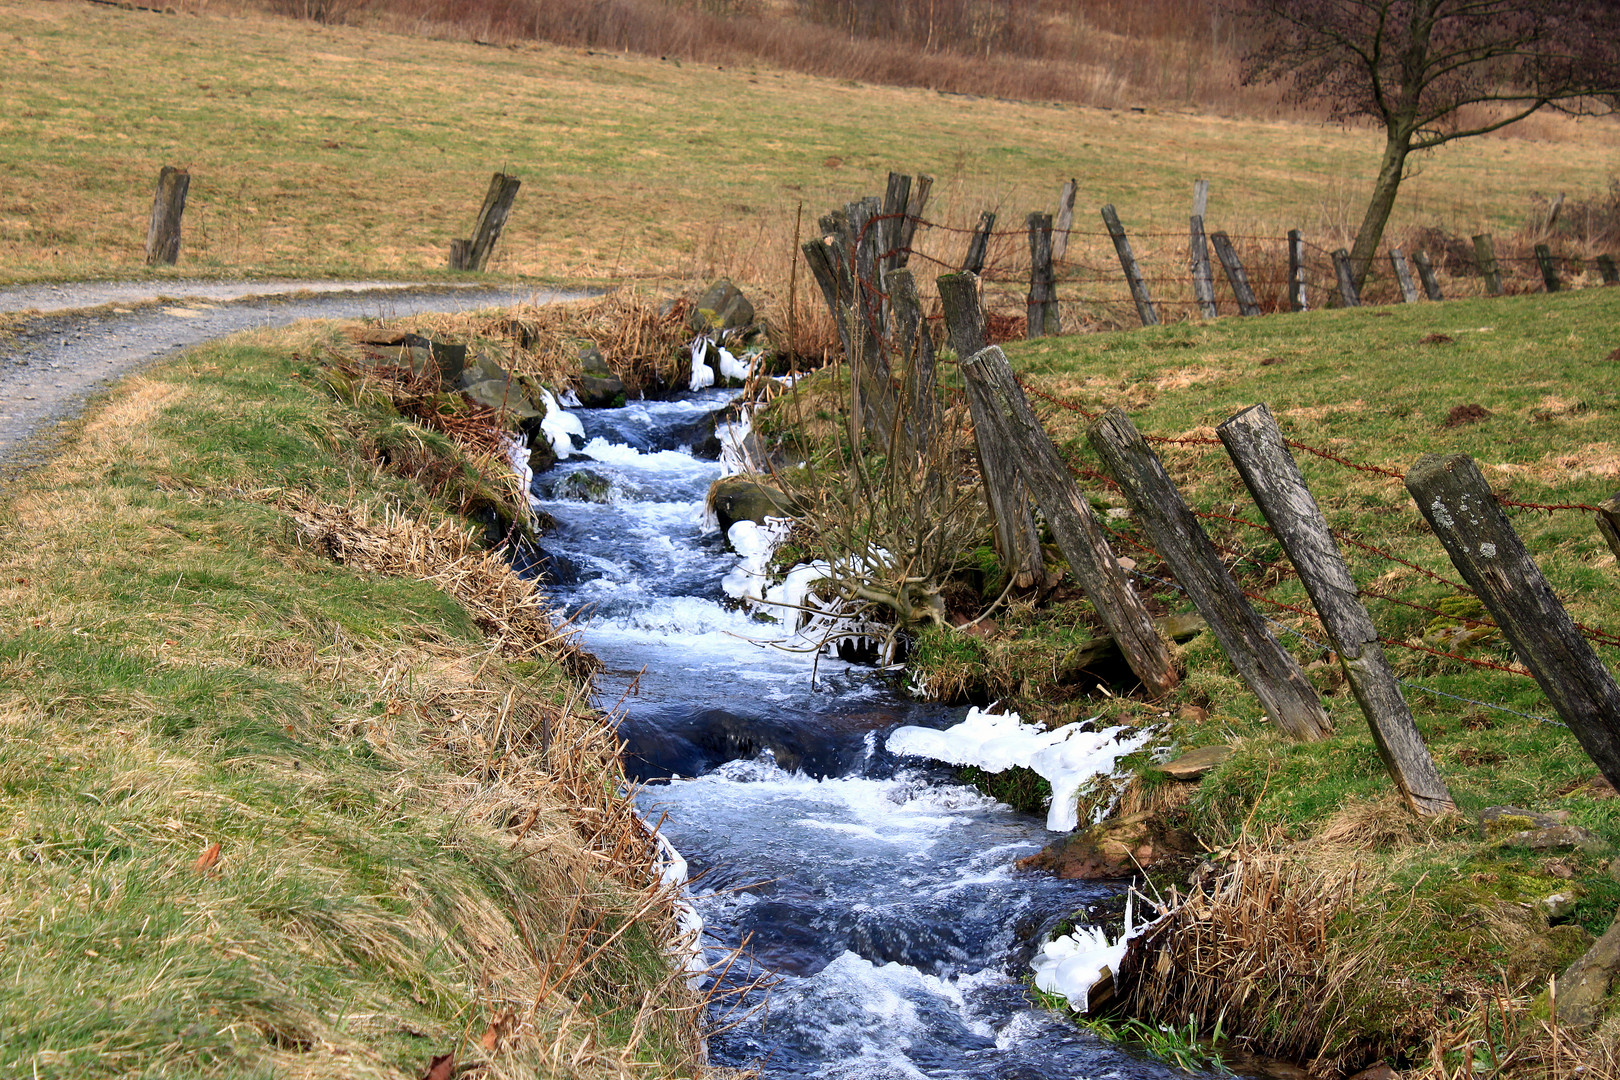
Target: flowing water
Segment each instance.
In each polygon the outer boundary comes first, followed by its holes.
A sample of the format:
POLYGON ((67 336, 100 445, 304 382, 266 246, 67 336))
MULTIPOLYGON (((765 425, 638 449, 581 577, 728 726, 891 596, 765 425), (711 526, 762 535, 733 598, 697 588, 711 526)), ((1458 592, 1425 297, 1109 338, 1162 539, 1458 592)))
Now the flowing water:
POLYGON ((1032 1005, 1022 984, 1029 957, 1060 918, 1117 897, 1117 888, 1017 872, 1011 863, 1047 842, 1043 824, 951 781, 950 770, 887 755, 883 740, 900 723, 948 727, 962 711, 916 703, 883 672, 761 646, 754 641, 780 632, 727 605, 719 582, 736 561, 718 532, 704 533, 702 502, 721 465, 691 456, 680 429, 726 402, 725 391, 706 391, 665 402, 636 402, 617 410, 579 411, 589 442, 584 451, 536 480, 534 491, 560 526, 544 543, 553 557, 554 595, 584 626, 583 644, 607 664, 599 685, 604 706, 622 699, 629 770, 645 781, 641 809, 688 859, 711 961, 747 942, 747 957, 732 964, 722 981, 736 989, 765 974, 774 986, 733 995, 730 1027, 710 1040, 715 1063, 760 1066, 765 1077, 1157 1078, 1173 1075, 1169 1068, 1127 1054, 1032 1005), (585 469, 610 482, 605 493, 594 478, 570 477, 585 469), (561 497, 590 489, 603 503, 561 497))

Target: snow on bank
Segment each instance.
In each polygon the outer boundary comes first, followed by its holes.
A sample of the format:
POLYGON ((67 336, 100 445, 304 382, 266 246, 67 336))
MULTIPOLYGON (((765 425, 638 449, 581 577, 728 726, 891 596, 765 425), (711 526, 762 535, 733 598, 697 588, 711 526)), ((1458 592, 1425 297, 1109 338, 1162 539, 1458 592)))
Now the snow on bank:
POLYGON ((1088 1009, 1089 992, 1106 971, 1116 973, 1131 939, 1140 935, 1147 927, 1134 924, 1134 890, 1128 893, 1124 927, 1119 939, 1110 941, 1106 931, 1097 926, 1085 926, 1047 942, 1031 960, 1035 984, 1039 990, 1065 997, 1072 1008, 1083 1013, 1088 1009))
POLYGON ((1023 765, 1049 781, 1053 792, 1046 825, 1051 831, 1071 831, 1077 824, 1077 799, 1080 788, 1095 776, 1113 773, 1118 759, 1143 747, 1151 736, 1147 731, 1120 727, 1085 732, 1080 724, 1068 724, 1052 730, 1023 722, 1017 713, 992 714, 973 707, 962 723, 944 730, 910 726, 897 728, 887 739, 887 750, 897 755, 928 758, 952 764, 978 767, 992 773, 1023 765))

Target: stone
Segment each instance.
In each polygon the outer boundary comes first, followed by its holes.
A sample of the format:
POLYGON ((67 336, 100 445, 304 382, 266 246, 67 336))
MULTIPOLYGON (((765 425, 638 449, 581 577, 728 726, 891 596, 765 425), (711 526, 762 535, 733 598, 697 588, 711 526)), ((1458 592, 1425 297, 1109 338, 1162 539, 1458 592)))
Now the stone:
POLYGON ((1567 967, 1557 981, 1556 1020, 1566 1026, 1584 1030, 1595 1026, 1604 1016, 1604 1000, 1608 993, 1616 971, 1620 966, 1620 912, 1604 934, 1577 959, 1567 967))
POLYGON ((704 460, 718 460, 721 454, 722 445, 717 433, 718 425, 726 409, 722 408, 699 416, 692 420, 671 429, 655 444, 655 449, 688 449, 694 457, 704 460))
POLYGON ((543 416, 530 405, 520 388, 503 380, 485 380, 463 388, 462 393, 475 404, 503 411, 510 426, 515 428, 525 421, 538 420, 543 416))
MULTIPOLYGON (((454 381, 459 388, 464 389, 478 383, 494 381, 504 384, 513 381, 510 372, 484 350, 473 350, 463 347, 463 364, 454 381)), ((518 393, 518 388, 514 386, 514 393, 518 393)))
POLYGON ((1153 767, 1158 771, 1170 776, 1174 779, 1188 781, 1198 779, 1229 758, 1232 753, 1232 747, 1224 745, 1213 745, 1194 749, 1174 760, 1153 767))
POLYGON ((466 361, 467 349, 465 345, 435 342, 421 337, 419 345, 413 346, 412 368, 419 375, 431 370, 437 370, 442 385, 448 388, 458 385, 466 361))
POLYGON ((528 460, 528 465, 532 473, 537 476, 547 472, 554 468, 558 460, 555 450, 548 438, 542 434, 530 440, 528 460))
POLYGON ((1378 1063, 1353 1075, 1349 1080, 1400 1080, 1400 1074, 1385 1063, 1378 1063))
POLYGON ((688 320, 689 327, 695 332, 719 329, 726 330, 743 328, 753 323, 755 318, 755 310, 752 304, 729 279, 722 278, 713 283, 696 299, 688 320))
POLYGON ((722 532, 729 532, 731 525, 741 520, 749 520, 762 525, 767 517, 791 517, 795 515, 795 507, 790 497, 776 487, 742 476, 734 476, 720 479, 710 489, 708 503, 715 513, 722 532))
POLYGON ((1542 898, 1537 902, 1546 914, 1549 920, 1554 920, 1564 918, 1573 912, 1579 900, 1579 893, 1575 890, 1563 890, 1542 898))
POLYGON ((417 336, 405 330, 367 326, 345 328, 344 334, 351 342, 382 347, 396 347, 410 344, 409 339, 417 336))
POLYGON ((611 489, 611 482, 606 476, 589 469, 581 469, 569 473, 551 486, 551 496, 556 499, 604 504, 610 501, 611 489))
POLYGON ((581 350, 580 355, 582 371, 576 391, 582 406, 586 408, 611 408, 622 407, 626 400, 626 386, 613 372, 596 346, 592 345, 581 350))
POLYGON ((1551 850, 1576 847, 1594 849, 1603 847, 1602 841, 1592 833, 1582 827, 1570 825, 1554 825, 1548 827, 1527 829, 1510 833, 1500 838, 1500 844, 1505 847, 1525 848, 1531 850, 1551 850))
POLYGON ((1019 869, 1048 871, 1060 878, 1088 880, 1127 877, 1172 858, 1179 858, 1195 851, 1198 845, 1191 834, 1170 825, 1161 817, 1150 812, 1143 812, 1109 820, 1054 841, 1037 854, 1017 861, 1019 869))
POLYGON ((1527 830, 1547 828, 1565 823, 1570 815, 1568 811, 1556 811, 1548 813, 1540 813, 1513 806, 1491 806, 1482 811, 1480 817, 1482 835, 1489 839, 1527 830))

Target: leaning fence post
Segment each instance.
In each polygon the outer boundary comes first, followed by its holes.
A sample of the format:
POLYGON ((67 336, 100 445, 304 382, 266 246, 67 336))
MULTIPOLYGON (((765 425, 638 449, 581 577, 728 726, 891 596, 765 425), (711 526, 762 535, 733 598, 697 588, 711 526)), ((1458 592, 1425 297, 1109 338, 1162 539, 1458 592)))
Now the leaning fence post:
POLYGON ((452 242, 450 257, 450 269, 480 272, 485 270, 493 249, 503 230, 521 183, 518 178, 496 172, 492 179, 478 217, 472 237, 459 243, 452 242))
POLYGON ((996 221, 996 214, 989 211, 983 211, 971 238, 962 266, 962 272, 978 275, 982 274, 986 260, 988 243, 996 221))
POLYGON ((1217 318, 1219 313, 1215 298, 1208 246, 1202 216, 1195 214, 1189 220, 1189 256, 1194 294, 1202 316, 1206 318, 1217 318))
POLYGON ((1571 619, 1512 528, 1476 463, 1466 455, 1441 456, 1429 454, 1421 456, 1407 474, 1404 483, 1460 573, 1491 613, 1513 649, 1601 772, 1611 783, 1620 786, 1620 688, 1571 619))
POLYGON ((1494 250, 1494 244, 1491 234, 1480 234, 1472 237, 1476 260, 1485 282, 1488 294, 1494 296, 1502 296, 1503 288, 1494 250))
POLYGON ((1072 229, 1074 208, 1077 192, 1077 180, 1071 179, 1065 182, 1060 192, 1059 202, 1052 240, 1052 257, 1054 261, 1062 261, 1065 255, 1069 234, 1072 229))
POLYGON ((1031 258, 1030 285, 1027 301, 1027 337, 1031 338, 1060 333, 1060 327, 1052 259, 1052 215, 1037 212, 1029 214, 1027 220, 1031 258))
POLYGON ((1620 492, 1598 503, 1596 522, 1599 529, 1617 559, 1620 560, 1620 492))
POLYGON ((898 268, 902 235, 911 191, 912 179, 910 175, 890 172, 881 212, 884 218, 879 227, 878 245, 882 269, 886 271, 898 268))
POLYGON ((1024 395, 1000 347, 991 346, 959 362, 965 380, 980 382, 993 399, 992 421, 1017 454, 1019 475, 1026 480, 1077 580, 1127 662, 1152 697, 1160 697, 1180 684, 1167 646, 1109 546, 1090 507, 1024 395))
POLYGON ((1356 286, 1349 252, 1343 247, 1331 253, 1338 283, 1341 301, 1344 307, 1356 307, 1361 306, 1359 291, 1356 286))
POLYGON ((1561 284, 1554 260, 1549 246, 1545 244, 1537 244, 1534 248, 1535 255, 1543 280, 1546 291, 1550 293, 1560 291, 1561 284))
POLYGON ((1620 284, 1620 271, 1617 271, 1616 262, 1613 256, 1608 254, 1601 254, 1596 257, 1596 262, 1603 284, 1608 285, 1620 284))
POLYGON ((146 248, 146 263, 174 265, 178 261, 181 239, 181 223, 189 186, 189 171, 169 166, 162 166, 157 183, 151 213, 146 248))
POLYGON ((1220 555, 1151 448, 1123 411, 1115 407, 1090 426, 1087 438, 1119 485, 1156 550, 1205 618, 1233 666, 1250 687, 1277 728, 1296 741, 1317 741, 1330 735, 1333 728, 1316 690, 1291 654, 1282 647, 1252 607, 1222 561, 1220 555))
POLYGON ((1289 254, 1288 286, 1290 307, 1293 312, 1303 312, 1308 308, 1304 272, 1304 245, 1303 236, 1300 230, 1294 229, 1287 233, 1288 250, 1289 254))
POLYGON ((1417 303, 1420 299, 1417 287, 1412 278, 1410 267, 1404 254, 1399 247, 1391 247, 1387 253, 1398 284, 1404 303, 1417 303))
POLYGON ((1158 325, 1160 320, 1151 298, 1146 284, 1141 275, 1127 236, 1114 207, 1106 204, 1101 210, 1101 214, 1114 245, 1143 326, 1158 325))
POLYGON ((1209 235, 1238 304, 1242 316, 1255 316, 1262 313, 1240 260, 1227 234, 1219 231, 1209 235))
POLYGON ((1443 296, 1431 260, 1425 251, 1419 250, 1413 254, 1412 259, 1417 268, 1419 276, 1426 294, 1431 301, 1443 301, 1443 296))
MULTIPOLYGON (((998 426, 993 422, 994 403, 979 383, 965 380, 964 387, 974 425, 981 477, 994 526, 997 549, 1012 584, 1024 589, 1037 582, 1044 572, 1044 557, 1024 481, 1018 475, 1012 448, 997 438, 998 426)), ((941 275, 936 282, 950 342, 958 357, 971 356, 988 345, 983 310, 979 299, 977 278, 969 272, 941 275)))
POLYGON ((1217 427, 1218 435, 1307 590, 1367 720, 1382 760, 1404 799, 1416 813, 1433 816, 1456 808, 1425 744, 1380 645, 1376 628, 1358 597, 1358 589, 1268 407, 1262 404, 1243 410, 1217 427))
POLYGON ((913 182, 905 210, 906 215, 901 224, 896 265, 901 268, 908 265, 916 229, 926 208, 934 178, 928 174, 918 174, 913 182))
POLYGON ((933 342, 912 273, 908 268, 895 268, 886 277, 893 320, 905 368, 902 384, 902 399, 906 401, 905 422, 913 452, 925 453, 932 440, 936 424, 934 388, 935 382, 935 356, 933 342))

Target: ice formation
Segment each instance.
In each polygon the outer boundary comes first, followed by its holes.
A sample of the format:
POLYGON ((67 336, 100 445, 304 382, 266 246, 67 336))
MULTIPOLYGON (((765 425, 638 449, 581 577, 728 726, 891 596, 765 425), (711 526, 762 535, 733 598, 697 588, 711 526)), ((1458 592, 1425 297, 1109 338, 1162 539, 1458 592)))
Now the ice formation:
POLYGON ((557 457, 562 460, 576 453, 572 437, 577 435, 582 444, 585 439, 585 431, 579 418, 566 411, 555 396, 548 390, 542 390, 541 394, 545 408, 545 416, 541 423, 541 429, 550 442, 557 457))
POLYGON ((713 368, 707 363, 706 358, 709 343, 706 335, 700 334, 691 344, 691 373, 688 390, 698 391, 714 384, 715 376, 713 368))
POLYGON ((787 536, 791 528, 791 520, 783 518, 767 518, 763 525, 747 520, 740 520, 733 524, 727 534, 728 541, 739 557, 736 566, 722 578, 722 588, 729 597, 763 599, 769 580, 767 570, 769 562, 776 549, 787 536))
POLYGON ((1105 930, 1097 926, 1078 927, 1070 934, 1060 936, 1046 943, 1031 961, 1035 984, 1042 991, 1063 996, 1075 1010, 1082 1012, 1087 1010, 1090 990, 1102 976, 1104 970, 1116 972, 1131 939, 1139 935, 1146 927, 1134 924, 1134 893, 1128 893, 1124 929, 1117 940, 1110 940, 1105 930))
POLYGON ((1142 747, 1150 737, 1149 732, 1120 727, 1085 732, 1080 724, 1068 724, 1051 730, 1023 722, 1017 713, 992 714, 973 707, 961 723, 945 730, 909 726, 896 729, 888 738, 887 748, 893 754, 926 758, 998 772, 1014 766, 1025 766, 1049 781, 1053 792, 1046 825, 1051 831, 1070 831, 1077 825, 1077 798, 1080 787, 1094 776, 1113 773, 1118 759, 1142 747))

